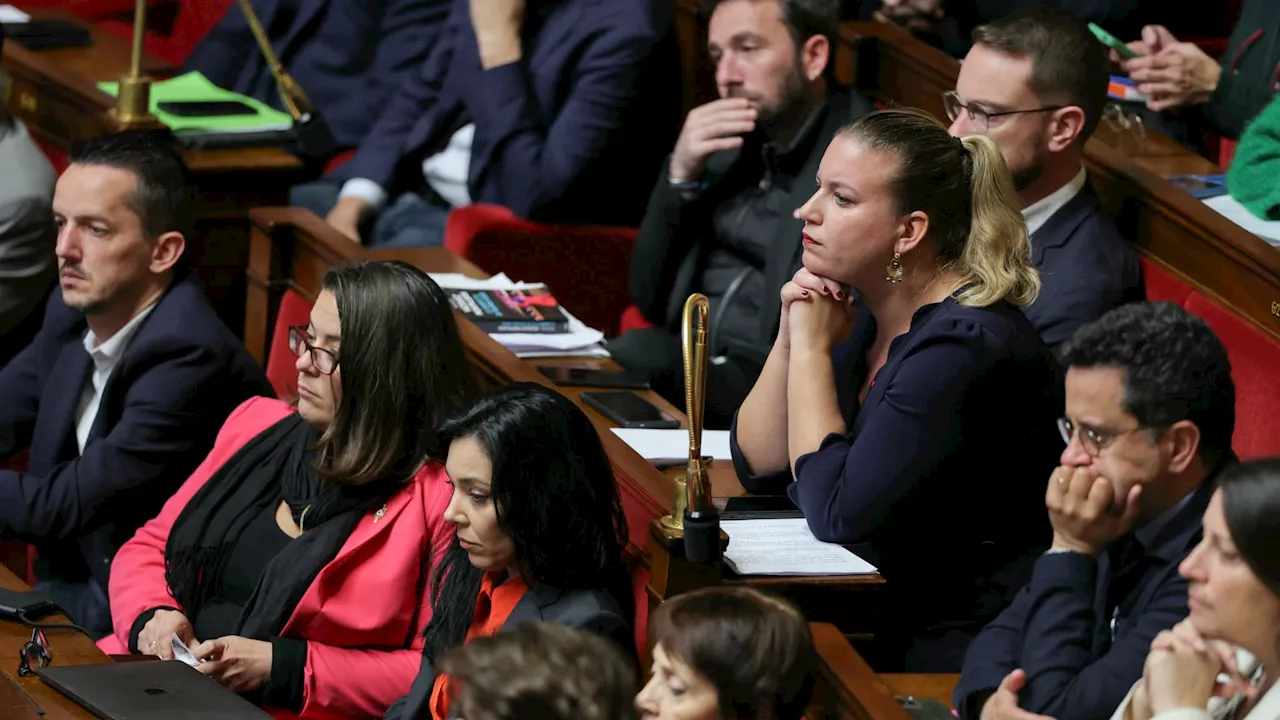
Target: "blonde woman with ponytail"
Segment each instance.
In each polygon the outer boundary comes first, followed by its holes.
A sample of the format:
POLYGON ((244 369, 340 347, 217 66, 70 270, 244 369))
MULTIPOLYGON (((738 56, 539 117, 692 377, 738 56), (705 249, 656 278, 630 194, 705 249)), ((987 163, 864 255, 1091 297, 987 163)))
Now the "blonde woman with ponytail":
POLYGON ((1020 208, 1001 153, 987 137, 953 138, 937 120, 917 111, 887 110, 866 115, 837 133, 820 163, 816 192, 795 215, 804 222, 803 266, 783 289, 780 331, 758 381, 738 412, 733 431, 733 461, 744 486, 753 493, 786 492, 803 512, 814 535, 824 541, 864 544, 860 551, 886 576, 888 593, 871 660, 878 672, 959 672, 967 643, 1027 581, 1030 563, 1049 538, 1041 481, 1054 467, 1061 444, 1054 423, 1062 408, 1053 358, 1019 307, 1034 301, 1039 285, 1020 208))

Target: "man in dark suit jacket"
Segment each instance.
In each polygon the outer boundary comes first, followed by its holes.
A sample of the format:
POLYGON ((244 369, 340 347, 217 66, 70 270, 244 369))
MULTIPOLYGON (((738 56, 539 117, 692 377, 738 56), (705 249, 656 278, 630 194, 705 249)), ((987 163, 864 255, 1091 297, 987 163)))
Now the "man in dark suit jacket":
POLYGON ((873 107, 858 93, 834 86, 831 65, 838 11, 834 0, 712 0, 707 34, 720 97, 690 112, 662 176, 653 187, 633 251, 630 292, 639 310, 656 328, 631 331, 609 343, 610 354, 625 368, 648 377, 655 390, 682 408, 685 401, 679 332, 682 307, 689 293, 702 292, 711 300, 711 355, 716 358, 708 368, 705 425, 724 429, 756 380, 773 343, 780 317, 779 290, 801 265, 800 221, 793 214, 813 193, 818 164, 836 130, 873 107))
POLYGON ((1042 714, 1061 720, 1092 720, 1109 717, 1141 675, 1152 640, 1188 615, 1188 582, 1179 576, 1178 567, 1200 540, 1201 519, 1221 469, 1234 460, 1231 450, 1236 398, 1227 353, 1207 323, 1172 303, 1140 303, 1124 305, 1078 331, 1066 349, 1066 413, 1059 426, 1067 446, 1048 484, 1046 502, 1054 532, 1052 548, 1037 560, 1030 583, 970 644, 953 700, 964 720, 1038 720, 1042 714))
POLYGON ((167 146, 141 135, 125 134, 92 140, 75 147, 53 198, 60 286, 48 304, 40 334, 0 374, 0 460, 29 449, 28 471, 0 470, 0 538, 33 542, 39 551, 36 586, 97 637, 112 631, 106 590, 112 557, 141 524, 150 519, 204 458, 228 413, 246 398, 271 392, 264 375, 191 280, 175 278, 192 217, 192 201, 181 160, 167 146))
MULTIPOLYGON (((253 5, 282 64, 305 91, 342 147, 356 147, 366 136, 402 81, 420 68, 436 40, 449 8, 449 0, 253 0, 253 5)), ((220 86, 282 108, 278 88, 238 3, 232 3, 221 22, 204 37, 183 64, 183 71, 198 71, 220 86)))
POLYGON ((1133 246, 1120 235, 1089 186, 1083 164, 1084 144, 1101 120, 1109 79, 1107 52, 1082 22, 1066 12, 1045 7, 1028 7, 974 31, 975 43, 961 66, 956 91, 945 96, 953 135, 985 134, 1001 148, 1019 194, 1032 243, 1033 263, 1040 272, 1042 287, 1037 301, 1023 309, 1046 343, 1056 352, 1080 326, 1096 319, 1114 306, 1142 298, 1139 264, 1133 246))
POLYGON ((341 232, 372 247, 440 246, 449 209, 480 202, 506 206, 519 216, 544 221, 633 225, 640 219, 642 190, 652 183, 680 103, 678 66, 670 26, 671 5, 661 0, 454 0, 450 16, 423 67, 402 85, 355 156, 326 180, 296 188, 291 202, 315 211, 341 232))

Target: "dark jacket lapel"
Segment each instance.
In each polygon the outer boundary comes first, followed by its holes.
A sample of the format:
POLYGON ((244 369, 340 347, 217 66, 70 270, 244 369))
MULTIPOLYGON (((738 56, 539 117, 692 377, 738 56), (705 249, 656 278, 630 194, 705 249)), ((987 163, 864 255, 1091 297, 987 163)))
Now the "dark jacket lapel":
POLYGON ((1046 249, 1060 247, 1070 239, 1077 229, 1086 219, 1099 210, 1099 201, 1087 178, 1085 184, 1081 190, 1061 208, 1047 219, 1041 227, 1031 236, 1033 265, 1038 268, 1043 264, 1046 249))
POLYGON ((77 457, 79 453, 75 433, 80 398, 89 379, 92 368, 91 358, 79 341, 72 341, 63 347, 46 384, 33 436, 30 461, 31 472, 36 475, 42 475, 59 463, 77 457))

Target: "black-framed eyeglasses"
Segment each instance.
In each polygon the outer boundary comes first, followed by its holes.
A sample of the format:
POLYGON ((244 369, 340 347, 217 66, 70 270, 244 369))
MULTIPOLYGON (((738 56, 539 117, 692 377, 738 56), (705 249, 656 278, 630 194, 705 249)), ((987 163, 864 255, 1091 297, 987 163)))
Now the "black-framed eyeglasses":
POLYGON ((47 667, 52 661, 53 657, 51 649, 42 630, 38 629, 33 629, 31 640, 24 644, 20 651, 20 660, 18 668, 18 676, 29 676, 34 674, 37 669, 47 667))
POLYGON ((1067 107, 1062 105, 1056 105, 1027 109, 992 112, 979 107, 964 104, 956 91, 948 91, 943 93, 944 108, 950 121, 955 122, 962 110, 968 114, 973 131, 979 134, 986 134, 990 126, 990 119, 1005 116, 1041 112, 1054 111, 1067 107))
POLYGON ((329 376, 338 368, 339 362, 338 354, 334 351, 311 344, 307 336, 307 326, 301 325, 290 326, 288 336, 290 352, 300 357, 304 351, 309 352, 311 362, 318 372, 329 376))
MULTIPOLYGON (((1110 432, 1102 432, 1086 426, 1079 426, 1079 433, 1081 446, 1089 456, 1097 458, 1103 449, 1120 437, 1135 432, 1145 429, 1141 426, 1122 431, 1110 432)), ((1064 443, 1069 445, 1077 429, 1070 419, 1065 417, 1057 419, 1057 426, 1064 443)))

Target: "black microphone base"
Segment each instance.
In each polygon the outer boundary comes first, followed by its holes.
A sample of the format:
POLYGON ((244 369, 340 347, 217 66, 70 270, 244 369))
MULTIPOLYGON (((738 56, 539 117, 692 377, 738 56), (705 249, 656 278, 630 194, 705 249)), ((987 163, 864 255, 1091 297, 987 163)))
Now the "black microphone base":
POLYGON ((695 563, 711 563, 721 560, 720 528, 719 515, 715 510, 694 514, 686 509, 683 520, 683 539, 686 559, 695 563))

